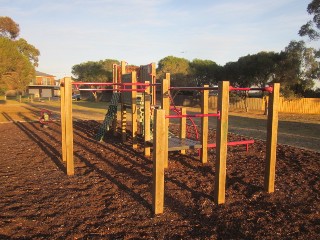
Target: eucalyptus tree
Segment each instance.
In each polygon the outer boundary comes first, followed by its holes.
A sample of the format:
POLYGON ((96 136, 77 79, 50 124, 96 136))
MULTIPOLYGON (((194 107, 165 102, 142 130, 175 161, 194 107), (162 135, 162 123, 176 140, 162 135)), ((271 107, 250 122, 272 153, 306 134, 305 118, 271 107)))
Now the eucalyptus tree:
POLYGON ((302 36, 307 36, 312 40, 319 40, 320 36, 320 0, 313 0, 308 4, 307 11, 308 13, 313 16, 312 20, 309 21, 300 28, 299 35, 302 36))

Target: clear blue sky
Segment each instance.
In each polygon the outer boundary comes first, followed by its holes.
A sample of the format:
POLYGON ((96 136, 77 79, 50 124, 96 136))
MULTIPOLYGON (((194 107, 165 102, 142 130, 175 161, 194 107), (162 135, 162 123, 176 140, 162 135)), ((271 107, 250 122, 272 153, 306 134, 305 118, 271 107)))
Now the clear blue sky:
POLYGON ((236 61, 239 57, 264 51, 274 51, 279 52, 285 48, 291 40, 301 40, 297 33, 302 25, 312 18, 305 11, 310 0, 168 0, 0 0, 0 15, 10 17, 20 25, 21 32, 20 36, 39 49, 41 53, 38 70, 58 77, 71 76, 71 69, 73 65, 92 60, 96 61, 109 58, 120 60, 124 60, 130 64, 143 65, 153 62, 157 62, 164 57, 171 55, 192 60, 196 58, 214 60, 218 65, 223 65, 227 62, 236 61))

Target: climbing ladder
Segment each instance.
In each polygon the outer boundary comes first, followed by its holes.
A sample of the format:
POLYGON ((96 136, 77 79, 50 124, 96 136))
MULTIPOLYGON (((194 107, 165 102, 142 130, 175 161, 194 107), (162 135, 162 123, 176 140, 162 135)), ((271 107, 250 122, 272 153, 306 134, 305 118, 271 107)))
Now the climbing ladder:
POLYGON ((112 95, 110 106, 109 104, 109 106, 108 110, 105 116, 105 118, 98 131, 95 138, 99 141, 102 141, 106 131, 108 131, 110 126, 112 123, 117 113, 117 107, 120 97, 120 93, 116 92, 112 95))

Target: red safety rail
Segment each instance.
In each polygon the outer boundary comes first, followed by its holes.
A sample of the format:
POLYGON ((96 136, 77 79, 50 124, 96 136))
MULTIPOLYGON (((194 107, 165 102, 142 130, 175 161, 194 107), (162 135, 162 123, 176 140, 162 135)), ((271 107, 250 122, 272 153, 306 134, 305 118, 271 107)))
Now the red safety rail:
MULTIPOLYGON (((246 145, 246 150, 247 152, 249 148, 249 144, 253 144, 254 142, 254 140, 241 140, 243 141, 238 141, 228 142, 227 145, 230 146, 242 145, 246 145)), ((210 148, 216 148, 216 143, 211 143, 213 144, 208 144, 207 147, 210 148)))
MULTIPOLYGON (((196 91, 211 90, 218 90, 218 87, 171 87, 168 89, 173 90, 191 91, 193 91, 198 90, 196 91)), ((264 91, 271 92, 273 91, 273 87, 255 88, 237 88, 230 86, 229 89, 231 91, 264 91)))
POLYGON ((220 113, 218 112, 219 113, 205 114, 192 114, 180 115, 182 114, 176 115, 166 115, 165 117, 170 119, 173 118, 194 118, 192 117, 196 118, 209 117, 219 117, 220 119, 220 113))
POLYGON ((242 88, 240 87, 238 88, 230 86, 229 89, 231 91, 266 91, 271 93, 273 91, 273 87, 256 88, 242 88))

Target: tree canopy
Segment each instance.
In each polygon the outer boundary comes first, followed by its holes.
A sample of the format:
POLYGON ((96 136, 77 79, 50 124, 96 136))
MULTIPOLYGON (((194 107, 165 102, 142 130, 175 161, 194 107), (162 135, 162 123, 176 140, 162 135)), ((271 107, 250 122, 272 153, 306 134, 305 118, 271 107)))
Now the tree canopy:
POLYGON ((38 57, 40 54, 39 50, 29 43, 23 38, 17 39, 19 35, 20 31, 19 25, 12 20, 11 18, 7 17, 0 17, 0 83, 3 92, 7 89, 12 89, 24 92, 26 87, 35 76, 35 66, 38 66, 38 57))
POLYGON ((312 2, 308 4, 307 11, 308 13, 313 16, 312 20, 309 21, 300 28, 299 33, 300 36, 307 36, 312 40, 318 40, 320 37, 320 0, 312 0, 312 2))
POLYGON ((25 88, 35 76, 35 71, 34 67, 28 59, 28 58, 19 52, 17 48, 15 43, 9 39, 0 37, 0 74, 1 78, 0 83, 2 91, 9 89, 14 89, 23 92, 25 88))

